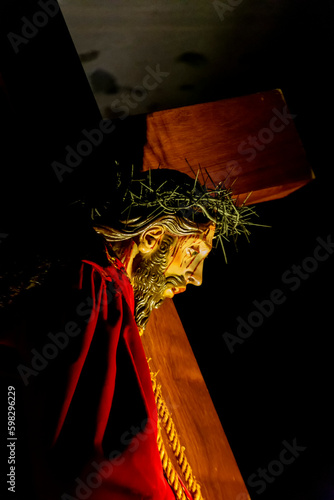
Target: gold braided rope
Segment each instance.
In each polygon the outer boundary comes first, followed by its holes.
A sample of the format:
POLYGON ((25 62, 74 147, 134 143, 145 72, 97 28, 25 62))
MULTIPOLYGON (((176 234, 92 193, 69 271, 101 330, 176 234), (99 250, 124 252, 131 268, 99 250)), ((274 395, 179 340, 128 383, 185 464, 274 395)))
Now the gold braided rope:
POLYGON ((166 404, 163 398, 161 390, 161 385, 157 385, 156 374, 151 372, 152 385, 158 413, 158 434, 157 443, 162 465, 168 481, 175 493, 178 500, 187 500, 187 497, 179 480, 178 475, 169 457, 162 438, 161 427, 165 430, 168 440, 178 464, 179 465, 185 480, 185 483, 189 491, 193 496, 194 500, 203 500, 200 488, 200 486, 193 475, 192 470, 184 453, 185 447, 181 446, 178 434, 166 404))

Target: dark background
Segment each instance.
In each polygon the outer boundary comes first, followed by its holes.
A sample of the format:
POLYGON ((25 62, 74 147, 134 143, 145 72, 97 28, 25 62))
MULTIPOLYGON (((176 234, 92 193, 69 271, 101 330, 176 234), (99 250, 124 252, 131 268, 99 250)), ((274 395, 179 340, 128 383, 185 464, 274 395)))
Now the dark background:
MULTIPOLYGON (((316 177, 315 181, 286 198, 258 205, 257 209, 261 222, 271 225, 270 229, 254 228, 250 244, 240 240, 238 254, 230 244, 227 266, 219 253, 213 253, 206 262, 202 288, 192 287, 174 300, 227 436, 252 499, 275 500, 334 500, 334 473, 332 415, 332 360, 333 304, 332 282, 334 255, 330 256, 294 290, 282 281, 282 274, 312 255, 320 237, 326 240, 331 234, 334 240, 332 203, 333 61, 333 6, 331 2, 292 1, 278 20, 275 32, 269 32, 258 52, 246 53, 234 70, 209 81, 187 103, 203 102, 281 88, 292 113, 296 114, 295 124, 316 177), (269 299, 272 289, 280 289, 286 297, 284 304, 275 307, 273 314, 231 353, 223 339, 223 332, 236 333, 237 316, 246 319, 255 308, 252 301, 269 299), (250 475, 279 457, 284 440, 307 448, 261 493, 247 482, 250 475)), ((62 159, 66 145, 77 143, 84 128, 89 130, 97 126, 101 117, 85 73, 61 15, 56 16, 15 55, 8 41, 8 31, 19 32, 22 16, 31 17, 36 10, 36 2, 11 2, 3 1, 0 25, 1 72, 7 93, 2 103, 0 231, 2 248, 14 243, 24 252, 37 230, 40 234, 66 203, 88 192, 92 185, 99 187, 97 173, 109 168, 111 154, 133 160, 139 154, 146 133, 142 119, 123 121, 112 136, 83 161, 79 168, 59 184, 50 166, 54 159, 62 159)), ((249 38, 256 36, 256 29, 249 30, 249 38)))

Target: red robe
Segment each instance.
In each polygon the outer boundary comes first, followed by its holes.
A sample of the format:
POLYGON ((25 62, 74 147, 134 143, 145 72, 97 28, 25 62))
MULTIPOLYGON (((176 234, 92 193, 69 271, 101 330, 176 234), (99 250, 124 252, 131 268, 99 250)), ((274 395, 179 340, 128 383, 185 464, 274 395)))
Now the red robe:
POLYGON ((157 446, 157 414, 148 365, 134 318, 134 298, 132 286, 121 263, 117 260, 106 268, 85 259, 70 275, 66 272, 58 274, 55 285, 45 291, 37 290, 24 314, 24 320, 17 318, 5 343, 18 351, 20 358, 16 368, 24 388, 23 392, 26 406, 26 438, 29 448, 35 499, 48 500, 135 500, 171 500, 176 498, 164 476, 157 446))

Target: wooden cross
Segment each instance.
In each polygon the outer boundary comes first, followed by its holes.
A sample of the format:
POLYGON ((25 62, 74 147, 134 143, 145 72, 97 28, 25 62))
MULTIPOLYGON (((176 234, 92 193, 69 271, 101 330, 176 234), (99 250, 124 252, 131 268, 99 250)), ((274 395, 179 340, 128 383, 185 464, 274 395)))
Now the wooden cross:
MULTIPOLYGON (((162 167, 173 168, 183 171, 195 177, 199 163, 206 178, 209 173, 208 184, 223 182, 239 197, 238 203, 243 203, 252 191, 246 202, 252 204, 285 196, 314 178, 281 91, 275 90, 244 97, 157 112, 146 116, 147 133, 143 156, 143 169, 162 167)), ((152 313, 146 332, 142 338, 151 369, 156 372, 162 385, 164 396, 180 434, 195 475, 202 486, 203 495, 206 500, 247 500, 249 495, 218 417, 178 315, 171 299, 167 299, 160 309, 152 313)), ((30 126, 34 116, 36 133, 29 135, 23 125, 21 136, 38 137, 38 154, 40 158, 40 169, 29 172, 30 183, 34 186, 34 179, 56 191, 59 187, 58 179, 44 167, 59 157, 66 145, 74 145, 78 139, 72 122, 77 115, 78 130, 88 127, 86 120, 88 107, 93 117, 99 114, 96 106, 91 106, 91 95, 85 90, 81 71, 76 81, 83 89, 85 110, 74 85, 69 92, 67 79, 59 78, 59 74, 66 74, 65 67, 71 70, 71 83, 73 79, 73 67, 79 63, 72 55, 66 31, 63 51, 54 41, 65 27, 59 16, 47 25, 51 33, 46 44, 47 29, 43 28, 29 44, 23 46, 19 57, 7 46, 13 65, 11 78, 7 77, 14 88, 13 95, 21 107, 20 114, 30 126), (43 111, 39 124, 37 117, 36 103, 41 101, 42 81, 46 90, 55 81, 48 97, 67 96, 63 104, 61 98, 42 101, 43 111), (48 111, 54 123, 62 123, 63 136, 60 142, 57 126, 45 125, 44 102, 54 105, 48 111), (31 56, 38 43, 48 49, 42 66, 39 59, 31 56), (64 126, 64 116, 69 116, 68 108, 71 110, 69 127, 64 126), (29 78, 26 82, 22 75, 29 74, 29 78), (34 64, 31 71, 31 58, 34 64)), ((21 23, 13 22, 5 32, 9 32, 21 23)), ((16 183, 13 199, 19 199, 16 183)), ((29 147, 23 149, 24 155, 29 155, 29 147)), ((30 193, 24 185, 21 191, 30 193)), ((24 165, 30 165, 24 156, 24 165)), ((31 5, 33 15, 35 6, 31 5)))
MULTIPOLYGON (((146 116, 147 137, 143 157, 143 170, 160 166, 180 170, 195 178, 199 164, 208 186, 224 182, 227 188, 231 186, 238 203, 254 204, 283 197, 311 181, 314 175, 308 163, 290 112, 280 89, 243 97, 156 112, 146 116)), ((167 299, 161 308, 153 312, 142 340, 153 371, 157 371, 164 395, 195 475, 202 487, 202 494, 205 499, 248 500, 249 495, 218 417, 172 299, 167 299)))
POLYGON ((233 185, 233 194, 238 195, 240 204, 252 192, 247 202, 252 204, 283 197, 309 182, 314 176, 308 163, 293 121, 294 116, 290 112, 280 90, 274 90, 241 97, 157 112, 147 115, 147 142, 144 148, 143 169, 162 167, 180 170, 193 177, 197 174, 198 165, 209 173, 214 183, 224 182, 228 188, 233 185))

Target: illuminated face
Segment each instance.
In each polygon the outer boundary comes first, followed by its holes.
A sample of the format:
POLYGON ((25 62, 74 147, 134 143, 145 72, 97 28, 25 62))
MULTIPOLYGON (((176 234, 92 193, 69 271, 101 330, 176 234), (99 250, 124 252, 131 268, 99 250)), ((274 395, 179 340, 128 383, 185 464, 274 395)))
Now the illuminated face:
POLYGON ((132 277, 135 300, 135 316, 137 324, 140 328, 145 329, 151 311, 161 305, 166 298, 171 298, 176 294, 185 291, 188 284, 200 285, 202 281, 203 264, 212 247, 212 243, 215 227, 211 225, 199 235, 177 237, 166 234, 160 228, 151 230, 140 243, 141 253, 132 277))
POLYGON ((202 282, 202 277, 204 260, 209 254, 212 248, 212 240, 214 235, 215 227, 211 225, 206 232, 199 236, 195 235, 191 235, 177 238, 171 246, 169 260, 166 271, 164 273, 168 284, 168 278, 172 276, 176 276, 184 278, 184 284, 180 286, 171 286, 164 291, 164 298, 171 298, 176 294, 184 292, 188 284, 192 284, 198 287, 202 282))

